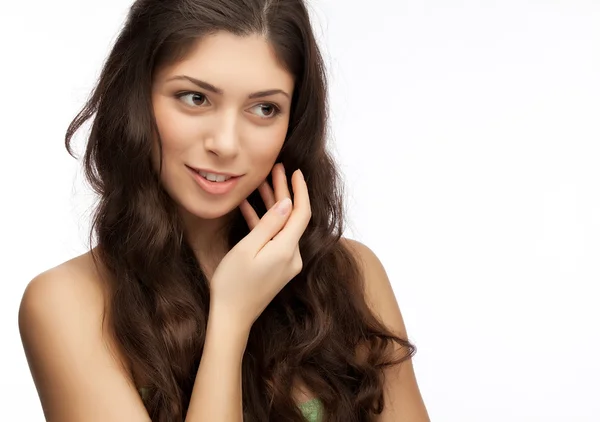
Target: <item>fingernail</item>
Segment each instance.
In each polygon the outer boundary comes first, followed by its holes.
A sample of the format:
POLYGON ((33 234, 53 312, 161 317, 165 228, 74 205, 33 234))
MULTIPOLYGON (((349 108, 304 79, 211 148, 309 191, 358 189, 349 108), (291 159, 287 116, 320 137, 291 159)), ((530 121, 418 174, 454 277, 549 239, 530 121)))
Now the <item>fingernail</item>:
POLYGON ((278 202, 275 207, 278 212, 282 215, 288 214, 287 213, 291 207, 291 199, 289 198, 284 198, 284 199, 278 202))
POLYGON ((304 177, 302 171, 299 169, 298 169, 301 179, 304 180, 304 177))

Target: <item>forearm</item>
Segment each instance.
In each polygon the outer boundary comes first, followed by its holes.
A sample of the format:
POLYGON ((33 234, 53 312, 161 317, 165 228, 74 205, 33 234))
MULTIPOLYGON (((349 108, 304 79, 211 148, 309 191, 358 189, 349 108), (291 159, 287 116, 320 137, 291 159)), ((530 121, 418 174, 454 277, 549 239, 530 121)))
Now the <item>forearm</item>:
POLYGON ((185 422, 212 422, 216 421, 229 422, 243 422, 242 405, 242 380, 241 371, 243 355, 246 347, 249 331, 230 320, 225 314, 211 310, 209 314, 207 329, 203 353, 196 377, 185 422))

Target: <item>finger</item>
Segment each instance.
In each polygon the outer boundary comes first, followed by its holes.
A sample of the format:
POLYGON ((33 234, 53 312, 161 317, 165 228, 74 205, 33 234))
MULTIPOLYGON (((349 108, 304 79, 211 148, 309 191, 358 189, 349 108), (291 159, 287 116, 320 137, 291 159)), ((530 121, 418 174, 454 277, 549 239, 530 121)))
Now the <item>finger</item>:
POLYGON ((238 243, 243 243, 245 247, 257 254, 262 250, 265 245, 279 233, 286 224, 293 207, 291 203, 291 199, 287 198, 278 202, 277 204, 266 212, 250 233, 238 243), (279 208, 287 201, 287 209, 279 208))
POLYGON ((267 210, 271 208, 276 202, 276 199, 273 190, 270 186, 268 182, 265 180, 259 187, 258 189, 261 196, 265 205, 267 210))
POLYGON ((285 168, 283 163, 279 163, 274 167, 273 181, 275 197, 276 201, 279 201, 285 198, 292 198, 289 190, 286 172, 285 168))
MULTIPOLYGON (((285 176, 285 171, 282 163, 278 163, 273 167, 272 174, 274 182, 273 182, 277 187, 277 192, 284 192, 282 196, 280 193, 278 198, 266 180, 257 188, 265 204, 267 210, 273 207, 277 201, 287 197, 291 198, 287 184, 287 180, 285 176)), ((251 231, 254 229, 260 220, 257 215, 254 209, 245 201, 247 203, 240 207, 243 215, 251 231)))
POLYGON ((309 222, 312 214, 308 189, 305 181, 300 170, 296 170, 292 176, 292 186, 294 194, 294 198, 293 209, 284 227, 273 239, 269 247, 275 250, 282 248, 288 248, 297 245, 309 222))
POLYGON ((250 229, 253 230, 256 226, 260 220, 256 212, 247 199, 244 199, 242 203, 239 206, 240 210, 246 221, 250 229))

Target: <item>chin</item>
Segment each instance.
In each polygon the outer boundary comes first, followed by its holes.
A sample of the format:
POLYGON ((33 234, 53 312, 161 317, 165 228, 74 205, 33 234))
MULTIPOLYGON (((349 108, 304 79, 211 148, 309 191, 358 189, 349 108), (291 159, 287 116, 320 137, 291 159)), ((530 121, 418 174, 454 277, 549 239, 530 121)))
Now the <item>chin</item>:
POLYGON ((199 200, 199 201, 193 204, 182 204, 181 206, 187 214, 196 218, 206 220, 213 220, 222 218, 236 210, 239 205, 237 201, 233 203, 224 200, 222 204, 199 200))
POLYGON ((208 220, 212 220, 221 218, 229 214, 232 210, 228 208, 226 209, 222 209, 219 207, 212 206, 209 204, 202 204, 204 205, 197 206, 193 208, 186 208, 187 213, 194 217, 201 219, 208 220))

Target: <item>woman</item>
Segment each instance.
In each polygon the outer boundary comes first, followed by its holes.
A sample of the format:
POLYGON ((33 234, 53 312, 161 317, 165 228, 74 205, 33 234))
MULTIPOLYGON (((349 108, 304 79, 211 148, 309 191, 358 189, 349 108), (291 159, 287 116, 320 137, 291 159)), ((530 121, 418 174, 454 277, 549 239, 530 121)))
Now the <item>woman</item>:
POLYGON ((24 347, 47 420, 51 421, 184 421, 428 421, 410 360, 414 353, 385 271, 372 251, 359 242, 342 238, 343 207, 337 167, 326 149, 326 84, 322 59, 315 41, 305 6, 301 0, 139 0, 134 3, 88 103, 70 125, 65 139, 69 154, 72 135, 93 116, 84 162, 85 174, 99 197, 90 235, 90 251, 42 273, 29 282, 20 306, 19 323, 24 347))

